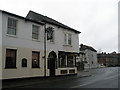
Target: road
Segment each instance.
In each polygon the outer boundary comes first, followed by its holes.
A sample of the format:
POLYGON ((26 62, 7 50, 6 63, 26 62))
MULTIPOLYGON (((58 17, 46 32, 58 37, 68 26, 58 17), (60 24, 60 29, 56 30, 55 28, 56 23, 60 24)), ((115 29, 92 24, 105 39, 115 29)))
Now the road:
POLYGON ((110 67, 108 68, 103 68, 95 69, 91 69, 90 72, 92 75, 92 76, 80 78, 71 79, 67 80, 62 80, 52 81, 40 83, 34 84, 32 85, 22 86, 18 88, 118 88, 118 67, 110 67))

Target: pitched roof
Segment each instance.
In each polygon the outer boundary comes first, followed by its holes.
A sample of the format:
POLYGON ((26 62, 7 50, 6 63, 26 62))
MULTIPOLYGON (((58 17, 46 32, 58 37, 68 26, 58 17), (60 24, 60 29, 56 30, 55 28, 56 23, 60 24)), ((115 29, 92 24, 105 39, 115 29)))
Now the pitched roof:
POLYGON ((44 22, 56 25, 63 28, 73 31, 76 33, 82 33, 74 29, 63 24, 53 19, 48 17, 35 12, 30 10, 27 16, 26 17, 26 18, 39 22, 44 22))
POLYGON ((80 50, 84 50, 88 49, 92 51, 97 52, 93 47, 81 44, 80 50))
POLYGON ((42 22, 36 22, 35 20, 31 20, 31 19, 20 16, 6 11, 2 10, 0 10, 1 12, 9 15, 17 17, 23 19, 27 21, 29 21, 43 25, 45 24, 42 22))

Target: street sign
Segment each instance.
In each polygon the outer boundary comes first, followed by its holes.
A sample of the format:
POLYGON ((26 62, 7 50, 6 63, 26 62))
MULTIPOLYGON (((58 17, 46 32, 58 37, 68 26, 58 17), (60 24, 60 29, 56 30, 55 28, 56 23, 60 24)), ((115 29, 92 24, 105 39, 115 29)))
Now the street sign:
POLYGON ((48 40, 53 39, 53 28, 52 27, 48 27, 47 29, 46 27, 47 39, 48 40))

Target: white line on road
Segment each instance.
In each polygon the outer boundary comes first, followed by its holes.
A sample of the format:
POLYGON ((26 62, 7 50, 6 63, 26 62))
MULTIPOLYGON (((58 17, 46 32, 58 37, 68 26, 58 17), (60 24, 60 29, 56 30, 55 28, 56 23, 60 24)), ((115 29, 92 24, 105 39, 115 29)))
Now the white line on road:
POLYGON ((70 88, 77 88, 81 86, 84 86, 92 83, 90 82, 85 84, 79 85, 72 87, 70 88))
MULTIPOLYGON (((96 82, 97 81, 99 81, 99 78, 98 80, 90 81, 90 82, 79 85, 71 87, 72 88, 76 88, 88 85, 96 82)), ((117 75, 113 75, 115 76, 106 77, 108 78, 102 79, 105 80, 111 79, 117 77, 119 76, 117 75)))
POLYGON ((113 75, 115 76, 111 76, 104 79, 105 80, 111 79, 117 77, 118 79, 118 75, 113 75))

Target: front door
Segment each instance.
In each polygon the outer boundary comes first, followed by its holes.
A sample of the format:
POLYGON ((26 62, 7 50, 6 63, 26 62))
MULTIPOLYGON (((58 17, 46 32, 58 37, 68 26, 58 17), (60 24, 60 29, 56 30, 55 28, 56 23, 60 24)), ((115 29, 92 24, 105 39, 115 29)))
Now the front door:
POLYGON ((49 53, 48 60, 48 68, 50 71, 50 76, 53 77, 55 76, 55 62, 57 57, 55 52, 53 51, 49 53))

